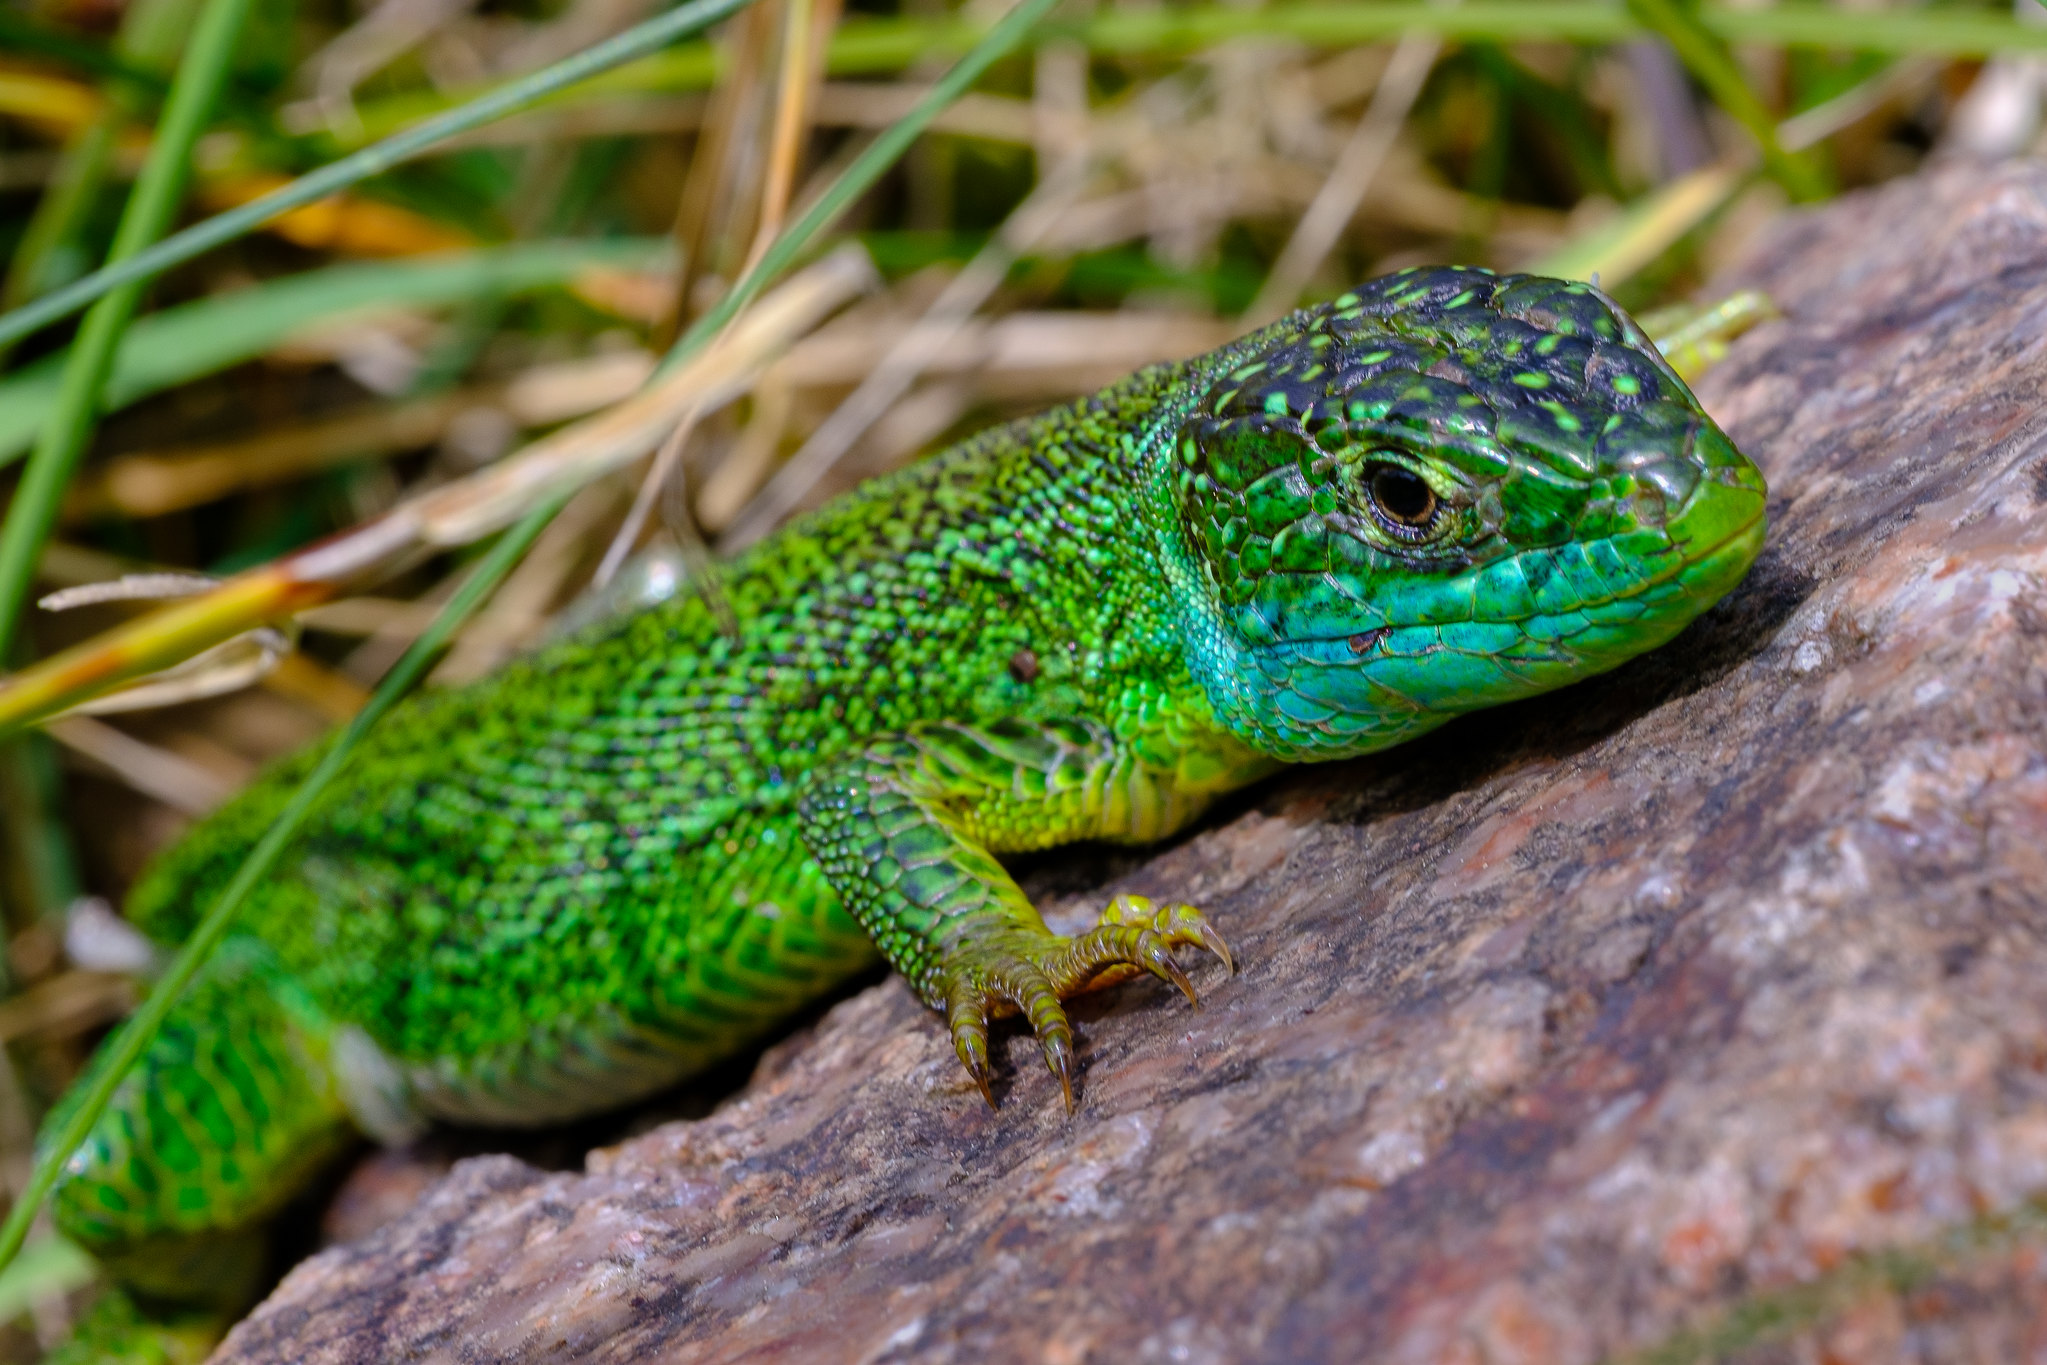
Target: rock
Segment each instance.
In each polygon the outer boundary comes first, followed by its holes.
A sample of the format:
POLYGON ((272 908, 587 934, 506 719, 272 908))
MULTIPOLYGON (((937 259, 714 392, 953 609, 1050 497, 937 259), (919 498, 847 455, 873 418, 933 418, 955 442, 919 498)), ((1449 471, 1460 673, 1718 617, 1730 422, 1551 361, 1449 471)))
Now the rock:
POLYGON ((2047 1261, 2035 1252, 2047 1164, 2047 168, 1947 168, 1785 220, 1735 281, 1770 288, 1788 315, 1743 339, 1701 393, 1774 487, 1772 542, 1746 585, 1670 647, 1589 686, 1469 719, 1404 750, 1277 780, 1177 846, 1058 903, 1071 914, 1118 890, 1199 900, 1226 929, 1244 964, 1234 981, 1201 974, 1205 1011, 1139 983, 1083 1003, 1080 1112, 1069 1119, 1026 1037, 1009 1034, 1000 1112, 982 1107, 934 1020, 893 980, 841 1003, 718 1111, 591 1153, 584 1172, 545 1172, 500 1155, 464 1160, 396 1222, 302 1263, 223 1346, 223 1361, 515 1360, 1592 1362, 1603 1358, 2014 1361, 2047 1341, 2047 1261))

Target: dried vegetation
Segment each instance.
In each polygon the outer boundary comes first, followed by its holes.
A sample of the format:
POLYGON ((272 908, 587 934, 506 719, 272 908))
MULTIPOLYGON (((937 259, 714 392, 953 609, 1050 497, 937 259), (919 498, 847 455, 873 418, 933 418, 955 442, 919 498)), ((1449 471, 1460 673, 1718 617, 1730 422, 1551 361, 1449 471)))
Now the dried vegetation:
MULTIPOLYGON (((79 390, 68 324, 11 341, 0 374, 1 480, 77 425, 76 458, 0 488, 0 638, 24 672, 0 688, 0 727, 65 712, 0 744, 0 1184, 25 1189, 38 1116, 158 963, 109 910, 146 857, 269 762, 353 714, 474 568, 488 537, 552 497, 566 505, 435 668, 438 684, 486 671, 551 628, 567 604, 670 592, 710 556, 744 548, 790 515, 1004 414, 1029 410, 1206 348, 1348 281, 1407 264, 1458 261, 1600 273, 1635 306, 1694 292, 1715 264, 1786 201, 1829 195, 1909 170, 1930 154, 2009 155, 2038 136, 2047 31, 1993 8, 1544 4, 1164 7, 1076 0, 942 110, 887 173, 722 326, 691 332, 828 187, 914 109, 1004 7, 757 0, 711 32, 462 135, 169 270, 108 342, 108 376, 79 390), (88 700, 107 670, 151 674, 139 689, 88 700), (34 568, 32 585, 7 581, 10 554, 34 568)), ((105 258, 155 132, 174 209, 190 220, 239 205, 495 84, 572 56, 650 15, 649 0, 267 0, 250 8, 178 157, 164 92, 205 14, 233 0, 0 0, 0 254, 6 305, 46 297, 105 258)), ((0 1346, 25 1359, 60 1327, 79 1267, 41 1246, 0 1278, 0 1346)))

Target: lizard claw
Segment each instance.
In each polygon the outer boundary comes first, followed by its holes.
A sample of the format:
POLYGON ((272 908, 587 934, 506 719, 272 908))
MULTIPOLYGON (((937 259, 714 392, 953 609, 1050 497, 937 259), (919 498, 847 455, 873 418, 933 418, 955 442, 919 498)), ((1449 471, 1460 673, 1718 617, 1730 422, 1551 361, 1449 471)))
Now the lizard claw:
MULTIPOLYGON (((1228 976, 1235 976, 1236 969, 1232 953, 1219 933, 1194 906, 1183 903, 1173 903, 1155 911, 1150 926, 1175 947, 1184 944, 1202 947, 1221 961, 1228 976)), ((1142 899, 1119 897, 1117 901, 1142 899)))
POLYGON ((948 1023, 957 1056, 991 1110, 997 1108, 991 1087, 987 1048, 988 1030, 988 1004, 979 991, 956 988, 950 992, 947 1004, 948 1023))
POLYGON ((1104 911, 1099 927, 1074 941, 1073 956, 1082 960, 1092 959, 1097 967, 1120 962, 1139 966, 1178 986, 1192 1003, 1199 1004, 1185 974, 1171 960, 1169 949, 1181 946, 1198 946, 1218 957, 1231 977, 1235 974, 1234 959, 1224 940, 1198 909, 1182 902, 1159 906, 1146 897, 1119 894, 1104 911))
POLYGON ((1073 1054, 1071 1027, 1054 986, 1042 971, 1032 968, 1019 984, 1021 988, 1009 993, 1011 998, 1023 1011, 1040 1041, 1048 1067, 1061 1086, 1068 1112, 1074 1109, 1071 1081, 1073 1054))
POLYGON ((1113 900, 1094 929, 1070 939, 1043 933, 1016 935, 998 943, 983 938, 949 965, 944 1001, 955 1049, 968 1073, 993 1108, 987 1043, 990 1014, 1023 1013, 1039 1040, 1047 1066, 1059 1084, 1069 1113, 1075 1110, 1073 1091, 1074 1050, 1072 1029, 1061 999, 1145 971, 1175 986, 1198 1009, 1200 1002, 1191 981, 1172 955, 1177 946, 1196 946, 1214 954, 1232 976, 1236 967, 1227 945, 1198 909, 1180 902, 1159 907, 1147 898, 1124 895, 1113 900))
POLYGON ((1022 1012, 1038 1037, 1049 1070, 1060 1085, 1069 1114, 1074 1110, 1072 1083, 1074 1054, 1072 1030, 1052 980, 1032 961, 1011 959, 992 969, 965 972, 947 994, 947 1015, 957 1054, 992 1109, 994 1105, 987 1049, 988 1025, 991 1009, 1022 1012))
POLYGON ((1176 986, 1194 1008, 1200 1008, 1200 1002, 1189 978, 1172 957, 1167 941, 1153 930, 1139 930, 1132 954, 1152 974, 1176 986))
POLYGON ((1069 1036, 1063 1034, 1054 1036, 1041 1035, 1040 1040, 1048 1067, 1060 1085, 1066 1110, 1069 1116, 1076 1111, 1072 1082, 1073 1051, 1069 1036))

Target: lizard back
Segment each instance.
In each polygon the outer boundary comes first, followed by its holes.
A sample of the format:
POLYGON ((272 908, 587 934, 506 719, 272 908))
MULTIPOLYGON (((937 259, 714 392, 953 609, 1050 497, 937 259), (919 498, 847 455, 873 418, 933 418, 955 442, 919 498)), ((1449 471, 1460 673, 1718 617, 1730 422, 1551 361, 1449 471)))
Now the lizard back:
MULTIPOLYGON (((923 721, 1207 709, 1182 664, 1163 581, 1130 533, 1131 475, 1119 437, 1178 376, 1163 366, 1086 401, 988 431, 932 460, 871 483, 767 541, 719 575, 733 629, 697 590, 545 647, 476 684, 416 697, 373 733, 244 914, 241 931, 271 947, 369 1062, 388 1061, 406 1101, 437 1117, 504 1123, 541 1123, 633 1099, 731 1052, 837 980, 870 966, 876 952, 803 850, 793 806, 805 772, 860 741, 923 721)), ((135 890, 129 913, 156 938, 182 939, 318 753, 279 767, 183 841, 135 890)))

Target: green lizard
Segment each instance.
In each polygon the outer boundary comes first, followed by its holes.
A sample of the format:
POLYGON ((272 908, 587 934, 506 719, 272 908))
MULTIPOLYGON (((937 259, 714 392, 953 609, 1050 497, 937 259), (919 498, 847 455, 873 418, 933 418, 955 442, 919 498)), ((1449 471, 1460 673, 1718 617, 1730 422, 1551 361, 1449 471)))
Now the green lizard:
MULTIPOLYGON (((997 428, 844 497, 728 565, 722 583, 736 631, 695 594, 580 632, 471 687, 417 697, 370 737, 65 1171, 54 1198, 57 1224, 141 1296, 240 1305, 259 1274, 261 1221, 360 1133, 396 1141, 432 1118, 509 1125, 549 1123, 633 1101, 744 1047, 835 984, 884 957, 946 1022, 965 1073, 988 1095, 990 1014, 1021 1012, 1070 1106, 1073 1047, 1061 1000, 1107 977, 1148 971, 1193 994, 1172 950, 1190 944, 1230 956, 1198 909, 1121 897, 1081 936, 1051 934, 995 856, 1084 838, 1153 841, 1189 823, 1217 796, 1285 765, 1369 753, 1462 714, 1599 673, 1667 640, 1742 579, 1764 537, 1765 485, 1631 321, 1594 288, 1562 281, 1435 268, 1392 275, 1199 359, 1148 369, 1090 399, 997 428)), ((166 944, 185 936, 310 764, 305 756, 278 768, 162 856, 131 896, 131 917, 166 944)))

